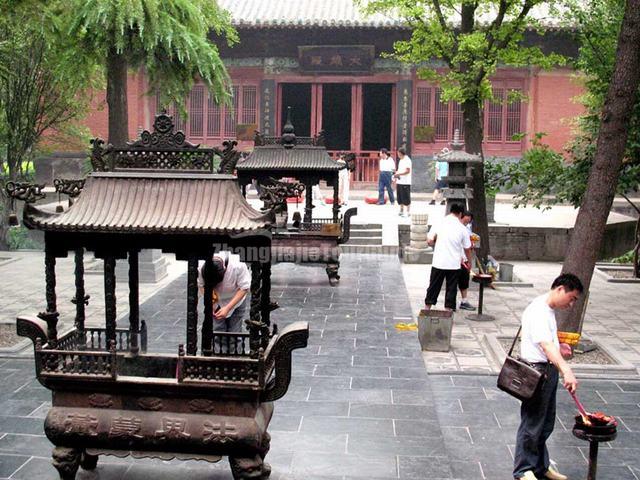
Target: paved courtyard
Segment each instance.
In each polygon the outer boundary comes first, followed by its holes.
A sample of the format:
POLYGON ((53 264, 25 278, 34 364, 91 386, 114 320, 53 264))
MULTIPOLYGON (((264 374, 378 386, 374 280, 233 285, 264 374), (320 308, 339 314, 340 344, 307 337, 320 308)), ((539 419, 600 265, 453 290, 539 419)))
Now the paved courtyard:
MULTIPOLYGON (((267 459, 273 466, 272 478, 285 480, 410 479, 511 479, 512 452, 518 418, 518 402, 495 389, 495 375, 467 374, 459 367, 432 369, 429 355, 421 352, 414 332, 396 331, 394 323, 410 321, 425 271, 407 271, 394 256, 344 255, 339 288, 329 287, 323 268, 282 264, 274 267, 273 295, 282 307, 272 315, 280 326, 296 320, 308 320, 311 332, 308 349, 294 352, 294 377, 288 394, 276 403, 270 430, 273 440, 267 459)), ((58 479, 49 459, 51 445, 43 434, 43 419, 50 403, 50 393, 36 382, 31 358, 0 358, 0 479, 58 479)), ((620 418, 618 440, 601 446, 599 479, 640 479, 640 381, 600 378, 582 381, 580 396, 590 410, 603 410, 620 418)), ((177 268, 173 277, 149 292, 140 313, 149 323, 151 351, 177 351, 177 344, 184 341, 186 277, 177 268)), ((163 479, 231 480, 227 460, 217 463, 117 459, 105 457, 95 473, 81 472, 77 479, 163 479)), ((559 392, 558 422, 551 442, 553 459, 575 480, 586 476, 588 444, 573 437, 570 430, 575 409, 567 393, 559 392)), ((513 328, 520 305, 547 286, 547 277, 554 276, 554 266, 540 265, 534 289, 507 289, 488 293, 487 302, 495 309, 505 304, 511 313, 491 311, 499 317, 493 328, 513 328)), ((608 315, 593 315, 600 320, 624 313, 623 301, 636 301, 630 291, 620 290, 608 315)), ((466 327, 473 334, 475 326, 456 320, 454 343, 473 340, 460 337, 466 327)), ((632 319, 615 318, 636 331, 632 319)), ((536 264, 523 266, 527 272, 536 270, 536 264)), ((98 297, 102 294, 96 285, 91 293, 98 297)), ((485 355, 483 346, 475 345, 485 355)))

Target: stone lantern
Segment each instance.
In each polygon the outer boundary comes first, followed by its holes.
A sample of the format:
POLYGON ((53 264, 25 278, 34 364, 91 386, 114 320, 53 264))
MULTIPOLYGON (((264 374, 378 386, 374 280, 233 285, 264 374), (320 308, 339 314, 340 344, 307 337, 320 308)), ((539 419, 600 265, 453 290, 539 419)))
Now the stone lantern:
POLYGON ((447 183, 447 188, 443 188, 443 194, 447 201, 446 213, 448 214, 453 203, 458 203, 463 205, 467 208, 467 200, 473 197, 473 190, 470 186, 472 182, 472 169, 474 164, 478 164, 482 162, 481 156, 477 154, 469 154, 463 150, 464 144, 460 139, 459 130, 455 129, 454 138, 451 144, 451 150, 445 147, 441 153, 436 156, 436 161, 443 161, 449 163, 449 175, 443 178, 447 183))

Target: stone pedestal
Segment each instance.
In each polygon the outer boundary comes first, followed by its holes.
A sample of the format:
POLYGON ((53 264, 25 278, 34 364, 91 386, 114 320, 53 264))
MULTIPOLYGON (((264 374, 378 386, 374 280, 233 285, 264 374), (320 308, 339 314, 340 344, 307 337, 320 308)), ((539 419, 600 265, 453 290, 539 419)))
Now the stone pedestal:
MULTIPOLYGON (((162 254, 160 250, 152 249, 140 250, 139 257, 139 279, 140 283, 156 283, 165 278, 168 274, 167 268, 168 266, 168 260, 162 254)), ((129 268, 127 260, 118 260, 116 266, 116 276, 119 282, 127 282, 129 268)))
POLYGON ((433 251, 427 244, 428 220, 428 214, 414 214, 412 216, 412 220, 410 232, 410 239, 409 246, 405 247, 403 251, 403 262, 411 264, 426 264, 431 263, 433 251))

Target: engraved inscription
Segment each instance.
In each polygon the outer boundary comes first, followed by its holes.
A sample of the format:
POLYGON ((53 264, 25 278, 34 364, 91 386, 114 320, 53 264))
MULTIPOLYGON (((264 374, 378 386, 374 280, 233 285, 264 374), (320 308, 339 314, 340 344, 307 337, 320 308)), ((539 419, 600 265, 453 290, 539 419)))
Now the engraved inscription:
POLYGON ((203 439, 204 443, 222 443, 222 444, 233 441, 237 438, 237 430, 234 425, 228 424, 224 421, 216 423, 205 421, 203 425, 203 439))
POLYGON ((95 416, 87 414, 70 414, 65 417, 64 424, 65 433, 76 433, 93 436, 97 435, 98 420, 95 416))
POLYGON ((139 434, 142 422, 141 418, 131 417, 132 418, 124 417, 120 417, 113 419, 108 436, 114 438, 131 438, 131 437, 139 439, 143 438, 143 436, 139 434))
POLYGON ((166 417, 162 419, 162 430, 157 430, 154 435, 158 438, 183 439, 190 438, 191 435, 185 432, 186 428, 186 420, 178 418, 170 418, 166 417))

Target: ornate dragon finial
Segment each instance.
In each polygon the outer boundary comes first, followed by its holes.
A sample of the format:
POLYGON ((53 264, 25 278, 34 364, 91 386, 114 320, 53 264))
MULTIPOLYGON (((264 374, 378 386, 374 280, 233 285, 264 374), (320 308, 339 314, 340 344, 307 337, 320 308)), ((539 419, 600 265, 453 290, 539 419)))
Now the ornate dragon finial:
POLYGON ((46 186, 43 184, 38 184, 26 182, 16 182, 10 181, 5 184, 4 190, 7 196, 13 200, 18 200, 23 201, 26 203, 33 203, 40 199, 45 198, 46 194, 41 191, 46 186))
POLYGON ((90 140, 91 146, 92 144, 91 150, 90 159, 93 171, 100 172, 109 170, 109 166, 105 158, 109 152, 113 148, 110 144, 105 148, 103 146, 106 142, 100 138, 95 138, 90 140))
POLYGON ((56 191, 59 194, 65 194, 72 198, 79 196, 83 188, 85 183, 85 179, 54 179, 53 183, 56 191))
POLYGON ((127 145, 130 148, 174 148, 195 149, 200 146, 187 141, 184 132, 180 131, 174 132, 175 127, 172 116, 168 114, 164 110, 155 116, 152 133, 145 129, 140 135, 140 139, 132 142, 128 142, 127 145))
POLYGON ((263 135, 257 130, 255 130, 254 133, 254 146, 264 146, 265 144, 265 139, 263 135))
POLYGON ((214 149, 217 155, 219 155, 222 159, 218 172, 224 174, 233 174, 237 163, 241 156, 241 152, 239 152, 234 148, 237 146, 238 142, 234 140, 223 141, 223 150, 221 151, 218 149, 214 149))
POLYGON ((292 197, 299 197, 304 191, 305 187, 303 184, 295 182, 285 182, 270 178, 270 183, 261 185, 261 193, 259 198, 264 202, 264 209, 272 211, 274 213, 279 213, 287 210, 286 199, 292 197))

